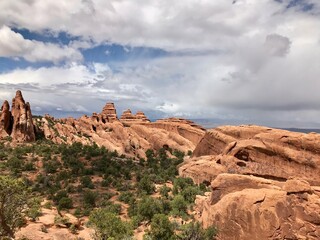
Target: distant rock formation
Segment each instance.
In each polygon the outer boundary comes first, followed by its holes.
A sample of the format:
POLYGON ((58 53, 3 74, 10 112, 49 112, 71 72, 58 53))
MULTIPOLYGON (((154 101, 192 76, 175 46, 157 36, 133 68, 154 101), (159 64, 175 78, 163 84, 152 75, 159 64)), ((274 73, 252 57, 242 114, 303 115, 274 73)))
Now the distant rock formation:
POLYGON ((17 91, 15 97, 12 101, 11 113, 10 110, 8 101, 5 101, 1 109, 0 124, 1 137, 5 137, 8 136, 12 137, 12 141, 23 142, 30 142, 35 141, 35 134, 30 105, 29 103, 24 101, 21 91, 17 91))
POLYGON ((138 119, 144 122, 150 122, 150 121, 146 116, 144 113, 145 112, 139 111, 138 111, 135 116, 136 118, 137 119, 138 119))
POLYGON ((257 126, 223 126, 207 131, 193 152, 193 157, 184 163, 179 170, 180 175, 184 177, 190 177, 197 183, 204 183, 211 187, 211 195, 204 197, 199 197, 195 208, 199 219, 205 226, 216 225, 219 230, 219 239, 246 239, 320 239, 320 179, 320 135, 313 133, 305 134, 257 126))
POLYGON ((113 122, 118 120, 115 107, 114 104, 115 103, 106 103, 106 104, 103 109, 101 113, 101 114, 103 118, 108 120, 108 122, 113 122))
POLYGON ((37 119, 34 121, 36 128, 42 131, 45 138, 49 139, 57 143, 64 143, 71 144, 75 142, 80 142, 83 144, 91 144, 95 143, 100 146, 104 146, 110 150, 115 150, 120 154, 124 154, 133 157, 145 157, 146 150, 151 149, 157 150, 165 146, 185 152, 193 151, 197 144, 203 136, 205 131, 199 127, 192 126, 191 122, 185 121, 178 122, 167 120, 163 120, 163 122, 150 122, 142 111, 138 112, 134 116, 130 110, 125 111, 118 120, 115 107, 113 103, 107 103, 101 113, 93 113, 91 117, 85 115, 77 119, 72 118, 56 119, 47 115, 41 119, 37 119))
POLYGON ((120 118, 120 120, 121 122, 126 124, 137 123, 141 123, 150 122, 150 121, 145 115, 142 111, 138 111, 135 116, 131 111, 132 110, 128 109, 124 111, 120 118))

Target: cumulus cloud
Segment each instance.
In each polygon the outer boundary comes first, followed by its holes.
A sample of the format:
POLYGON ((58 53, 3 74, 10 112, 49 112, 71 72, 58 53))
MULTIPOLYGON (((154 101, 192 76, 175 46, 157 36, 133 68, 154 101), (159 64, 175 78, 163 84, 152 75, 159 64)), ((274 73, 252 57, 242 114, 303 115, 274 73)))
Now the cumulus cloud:
MULTIPOLYGON (((44 105, 71 111, 98 111, 108 99, 114 101, 124 108, 138 106, 143 109, 154 109, 170 114, 176 114, 197 117, 218 117, 222 118, 291 120, 320 122, 320 98, 318 93, 320 70, 319 62, 320 56, 320 2, 316 0, 293 1, 289 0, 276 1, 266 0, 225 0, 205 1, 189 0, 182 1, 102 0, 70 0, 62 4, 55 0, 41 1, 18 1, 0 1, 0 8, 7 11, 0 11, 0 24, 10 26, 2 29, 16 44, 7 41, 5 37, 0 37, 0 55, 11 57, 22 57, 31 61, 49 58, 53 61, 64 59, 81 59, 78 49, 86 49, 101 43, 117 43, 130 50, 135 46, 160 48, 167 51, 169 56, 154 59, 129 61, 113 63, 111 67, 104 63, 69 63, 59 67, 17 69, 5 74, 0 74, 1 88, 7 91, 14 86, 19 86, 25 89, 32 99, 39 99, 39 109, 45 109, 44 105), (24 28, 40 33, 45 31, 52 35, 63 32, 80 38, 64 46, 60 46, 23 39, 21 35, 12 31, 9 27, 24 28), (49 52, 57 55, 43 54, 44 49, 58 48, 49 52), (43 93, 35 95, 40 88, 43 93)), ((108 50, 105 55, 113 55, 108 50)))
POLYGON ((1 100, 10 99, 14 93, 13 89, 22 89, 26 99, 30 101, 33 108, 44 112, 57 111, 70 113, 75 112, 89 113, 101 111, 104 104, 108 101, 113 101, 118 103, 118 107, 122 110, 130 107, 136 109, 138 104, 141 108, 150 108, 155 102, 147 100, 152 98, 147 88, 137 83, 132 83, 126 74, 122 73, 115 74, 106 64, 95 63, 88 66, 77 64, 71 64, 67 66, 59 67, 50 67, 19 69, 0 74, 0 78, 1 100))
POLYGON ((58 63, 59 62, 68 60, 69 61, 78 61, 82 60, 82 54, 78 51, 73 48, 69 48, 68 46, 60 46, 55 44, 49 43, 45 43, 38 41, 25 39, 22 35, 13 31, 7 26, 3 25, 0 29, 0 56, 4 57, 23 58, 28 61, 33 62, 41 61, 58 63))
POLYGON ((280 4, 274 1, 264 0, 257 1, 247 0, 238 1, 234 4, 230 1, 223 0, 205 1, 186 0, 182 2, 166 0, 162 1, 133 1, 127 0, 119 1, 115 0, 107 1, 102 0, 86 1, 70 0, 63 4, 53 0, 43 1, 1 1, 0 8, 7 10, 0 13, 0 24, 15 25, 35 31, 43 31, 49 29, 54 32, 65 31, 72 35, 92 39, 98 42, 114 42, 126 45, 156 47, 171 50, 196 48, 194 49, 223 48, 230 47, 237 41, 236 37, 242 34, 254 34, 256 28, 267 26, 265 21, 258 21, 269 18, 272 13, 274 18, 282 18, 276 14, 284 8, 284 4, 280 4))
POLYGON ((282 36, 278 34, 271 34, 266 37, 265 45, 264 45, 268 53, 275 56, 285 56, 289 51, 291 42, 289 39, 289 38, 282 36))

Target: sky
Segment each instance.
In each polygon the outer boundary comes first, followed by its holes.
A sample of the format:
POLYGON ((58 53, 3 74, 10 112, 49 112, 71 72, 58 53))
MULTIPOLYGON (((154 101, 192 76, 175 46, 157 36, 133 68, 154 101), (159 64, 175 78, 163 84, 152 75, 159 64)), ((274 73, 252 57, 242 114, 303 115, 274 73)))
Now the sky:
POLYGON ((174 116, 195 119, 215 119, 218 123, 260 124, 278 127, 320 127, 320 0, 185 0, 181 1, 163 0, 60 0, 0 0, 0 101, 11 100, 17 89, 22 91, 25 99, 29 101, 34 115, 49 113, 55 117, 78 116, 101 111, 106 102, 114 102, 119 115, 129 107, 132 111, 143 110, 151 119, 174 116))

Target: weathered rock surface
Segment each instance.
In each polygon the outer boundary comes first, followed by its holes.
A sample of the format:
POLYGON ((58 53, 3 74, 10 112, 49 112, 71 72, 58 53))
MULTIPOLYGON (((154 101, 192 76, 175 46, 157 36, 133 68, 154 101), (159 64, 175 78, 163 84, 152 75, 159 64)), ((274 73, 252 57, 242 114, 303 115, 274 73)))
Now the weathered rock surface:
POLYGON ((42 208, 42 216, 34 222, 28 222, 28 224, 19 230, 16 234, 16 239, 20 239, 25 238, 32 240, 75 240, 79 239, 88 240, 92 240, 93 229, 87 228, 84 219, 78 219, 72 215, 67 213, 63 216, 69 220, 69 224, 73 224, 77 230, 77 234, 73 234, 66 226, 55 223, 55 217, 59 216, 58 212, 55 208, 51 209, 46 209, 42 208))
MULTIPOLYGON (((219 230, 219 235, 218 239, 251 239, 255 240, 262 239, 320 239, 320 198, 318 194, 313 193, 313 188, 309 186, 309 189, 301 189, 298 191, 287 191, 285 187, 287 183, 278 182, 250 176, 245 176, 234 174, 221 174, 217 179, 212 182, 213 191, 210 197, 201 197, 196 200, 196 210, 198 213, 198 219, 203 222, 205 227, 215 224, 219 230)), ((296 179, 295 182, 300 186, 300 180, 296 179)), ((303 181, 302 185, 307 184, 303 181)))
POLYGON ((9 103, 5 101, 2 106, 0 116, 0 138, 12 137, 13 141, 20 142, 28 142, 35 141, 37 136, 42 136, 56 143, 64 143, 71 144, 75 142, 80 142, 83 144, 91 144, 95 143, 100 146, 104 146, 111 151, 115 150, 120 154, 125 154, 129 156, 144 157, 146 150, 151 149, 157 150, 165 146, 185 152, 193 151, 205 132, 205 130, 190 121, 180 119, 179 121, 172 119, 151 123, 144 113, 140 111, 134 116, 130 110, 125 111, 119 120, 117 116, 116 109, 113 103, 107 103, 103 108, 101 113, 94 113, 90 116, 85 115, 77 119, 72 118, 56 119, 48 115, 32 119, 30 104, 24 101, 21 91, 17 91, 15 97, 12 102, 12 110, 10 111, 9 103))
POLYGON ((101 113, 102 119, 101 117, 102 121, 104 119, 108 121, 109 122, 113 122, 118 120, 115 107, 114 104, 115 103, 106 103, 106 104, 103 109, 101 113))
POLYGON ((311 184, 316 185, 320 185, 320 135, 312 133, 308 134, 292 132, 282 130, 256 126, 225 126, 207 131, 204 137, 202 138, 194 151, 193 155, 198 156, 181 168, 181 174, 188 175, 194 178, 198 177, 197 173, 201 172, 206 166, 201 156, 206 155, 212 156, 212 168, 217 168, 219 164, 225 168, 224 172, 258 176, 270 179, 284 181, 292 177, 298 177, 307 181, 311 184))
POLYGON ((5 137, 10 135, 12 131, 11 125, 12 123, 10 108, 8 101, 4 101, 4 102, 1 108, 0 121, 0 125, 1 137, 5 137))
MULTIPOLYGON (((83 116, 78 119, 71 118, 63 119, 55 119, 49 116, 46 116, 40 120, 35 121, 37 128, 41 130, 46 138, 58 143, 66 143, 71 144, 74 142, 80 142, 83 144, 91 144, 95 143, 100 146, 104 146, 110 150, 115 150, 120 154, 125 154, 131 156, 136 156, 145 157, 145 151, 149 149, 157 150, 165 146, 185 152, 192 151, 205 133, 205 131, 191 122, 185 121, 178 122, 169 120, 161 122, 155 122, 151 123, 141 111, 137 115, 133 115, 130 110, 126 112, 126 117, 122 117, 118 120, 113 117, 111 121, 109 114, 115 114, 115 109, 107 113, 106 106, 100 114, 95 113, 91 117, 83 116)), ((108 109, 114 108, 114 105, 108 105, 108 109)))
POLYGON ((35 141, 35 135, 30 104, 25 102, 22 95, 21 91, 17 91, 14 99, 13 97, 11 112, 10 111, 9 104, 6 100, 1 108, 0 125, 1 137, 11 136, 14 141, 21 142, 30 142, 35 141))
POLYGON ((136 118, 137 119, 138 119, 144 122, 150 122, 150 121, 142 111, 138 111, 135 116, 136 118))
POLYGON ((150 121, 145 115, 142 111, 138 111, 135 116, 131 111, 132 110, 128 109, 124 111, 120 118, 120 121, 123 123, 128 125, 132 124, 143 123, 150 122, 150 121))
POLYGON ((193 157, 180 167, 179 174, 185 177, 191 177, 196 183, 205 183, 211 186, 211 196, 197 198, 196 205, 197 217, 205 226, 216 225, 219 230, 219 239, 300 239, 320 239, 320 173, 319 169, 320 157, 320 135, 312 133, 308 134, 290 132, 282 130, 256 126, 223 126, 206 132, 193 153, 193 157))

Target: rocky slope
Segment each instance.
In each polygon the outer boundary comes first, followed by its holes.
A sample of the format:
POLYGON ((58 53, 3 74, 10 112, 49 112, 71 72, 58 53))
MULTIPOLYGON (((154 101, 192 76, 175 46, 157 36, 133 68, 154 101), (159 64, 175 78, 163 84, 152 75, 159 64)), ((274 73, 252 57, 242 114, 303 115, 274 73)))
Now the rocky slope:
POLYGON ((140 117, 125 118, 121 117, 119 121, 115 116, 111 116, 102 112, 101 114, 94 114, 91 116, 83 116, 78 119, 71 118, 63 119, 55 119, 49 116, 39 119, 37 119, 35 123, 39 132, 43 132, 45 138, 49 139, 57 143, 66 143, 71 144, 74 142, 80 142, 84 144, 91 144, 95 143, 100 146, 104 146, 108 149, 115 150, 120 154, 144 157, 146 149, 152 149, 157 150, 165 146, 185 152, 192 151, 205 132, 202 128, 183 121, 151 122, 145 118, 144 114, 139 113, 140 117))
POLYGON ((202 128, 189 121, 178 119, 170 119, 154 122, 150 122, 143 112, 139 111, 135 115, 129 110, 125 111, 119 119, 113 103, 107 103, 103 108, 101 113, 93 113, 92 116, 83 116, 78 119, 71 118, 61 119, 56 119, 48 115, 32 119, 30 104, 25 102, 20 91, 17 91, 16 96, 12 102, 12 110, 10 111, 9 104, 6 100, 1 108, 0 119, 0 138, 4 138, 10 136, 14 142, 28 142, 35 141, 36 136, 42 136, 56 143, 64 143, 71 144, 75 142, 80 142, 83 144, 91 144, 95 143, 100 146, 104 146, 110 150, 115 150, 120 154, 124 154, 129 156, 144 157, 146 149, 151 149, 158 150, 164 146, 185 152, 193 151, 205 132, 202 128))
POLYGON ((320 239, 320 194, 319 190, 320 178, 320 135, 312 133, 308 134, 296 133, 282 130, 256 126, 225 126, 207 131, 195 149, 193 158, 189 159, 179 170, 181 176, 193 178, 195 182, 210 185, 212 190, 210 196, 197 198, 197 205, 198 219, 202 221, 205 226, 215 225, 220 229, 219 239, 320 239))

